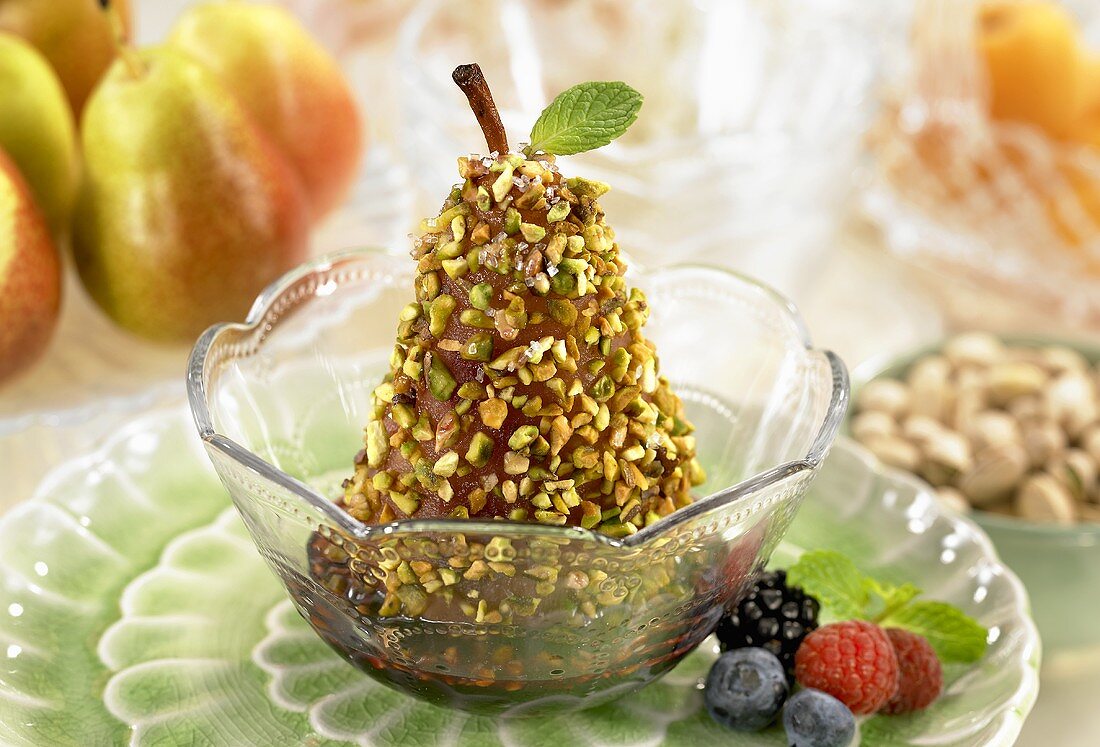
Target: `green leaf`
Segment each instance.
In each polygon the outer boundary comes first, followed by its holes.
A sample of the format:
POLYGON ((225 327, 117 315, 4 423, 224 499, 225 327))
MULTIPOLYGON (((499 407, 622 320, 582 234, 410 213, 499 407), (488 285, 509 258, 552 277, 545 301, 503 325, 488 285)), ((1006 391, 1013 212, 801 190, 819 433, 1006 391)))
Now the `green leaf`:
POLYGON ((922 593, 921 589, 910 583, 906 583, 896 587, 889 586, 881 590, 887 592, 881 594, 884 606, 887 610, 902 607, 914 599, 922 593))
POLYGON ((623 134, 635 120, 643 102, 643 97, 639 92, 622 82, 588 82, 574 86, 562 93, 542 112, 531 132, 531 143, 524 151, 529 155, 538 152, 557 155, 570 155, 602 147, 623 134))
POLYGON ((870 598, 865 578, 850 559, 838 552, 821 550, 804 553, 787 572, 788 584, 801 587, 806 593, 816 598, 835 617, 842 620, 864 617, 870 598))
POLYGON ((986 651, 988 631, 974 620, 952 605, 934 601, 921 601, 911 603, 897 610, 881 621, 881 626, 902 628, 923 636, 927 639, 943 662, 971 663, 980 660, 986 651))
POLYGON ((921 594, 922 590, 910 583, 907 583, 897 586, 870 578, 864 578, 864 586, 873 598, 866 615, 875 621, 886 617, 907 604, 921 594))

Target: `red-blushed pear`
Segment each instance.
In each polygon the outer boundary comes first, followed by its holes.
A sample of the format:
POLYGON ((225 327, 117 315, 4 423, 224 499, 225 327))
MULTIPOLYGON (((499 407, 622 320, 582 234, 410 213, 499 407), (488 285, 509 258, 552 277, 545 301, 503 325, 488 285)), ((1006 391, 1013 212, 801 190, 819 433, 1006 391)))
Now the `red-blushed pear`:
POLYGON ((153 339, 191 341, 213 322, 241 319, 262 287, 306 258, 308 238, 308 208, 299 180, 280 152, 239 102, 210 71, 187 55, 166 47, 138 51, 125 48, 87 104, 80 139, 85 168, 73 220, 73 252, 80 275, 95 301, 124 328, 153 339))
POLYGON ((231 2, 218 2, 193 7, 180 18, 167 43, 190 54, 212 70, 252 113, 256 121, 268 131, 300 175, 310 201, 313 219, 318 219, 337 207, 345 196, 358 171, 364 143, 363 126, 354 98, 338 65, 289 12, 273 6, 231 2))
MULTIPOLYGON (((115 32, 108 17, 103 14, 99 0, 0 0, 0 28, 24 37, 45 56, 59 76, 75 115, 79 118, 85 102, 102 75, 116 56, 115 32)), ((124 33, 128 36, 131 26, 130 0, 113 0, 112 5, 117 11, 124 33)))
POLYGON ((17 36, 0 31, 0 145, 19 169, 30 188, 50 227, 56 232, 67 226, 77 180, 75 130, 69 105, 57 76, 43 57, 33 46, 17 36))
POLYGON ((0 149, 0 382, 32 364, 46 348, 57 322, 60 304, 61 284, 60 261, 44 218, 34 202, 29 188, 11 159, 0 149))

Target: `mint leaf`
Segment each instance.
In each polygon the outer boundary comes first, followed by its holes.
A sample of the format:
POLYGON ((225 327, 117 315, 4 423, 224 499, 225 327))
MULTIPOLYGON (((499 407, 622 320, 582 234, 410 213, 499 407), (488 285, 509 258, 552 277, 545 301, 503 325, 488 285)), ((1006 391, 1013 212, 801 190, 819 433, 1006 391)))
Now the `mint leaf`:
POLYGON ((969 663, 977 661, 985 654, 988 631, 971 618, 955 607, 947 603, 931 601, 917 601, 909 604, 895 611, 879 622, 882 626, 902 628, 923 636, 927 639, 942 661, 969 663))
POLYGON ((528 156, 537 152, 558 155, 570 155, 602 147, 621 135, 636 119, 644 98, 639 92, 622 82, 588 82, 574 86, 562 93, 542 112, 531 132, 531 144, 524 150, 528 156))
POLYGON ((864 586, 873 598, 864 616, 876 621, 885 617, 902 607, 921 594, 922 590, 910 583, 906 583, 898 587, 869 577, 864 579, 864 586))
POLYGON ((787 572, 788 585, 801 587, 804 592, 814 597, 836 618, 843 620, 863 617, 871 598, 864 577, 849 558, 838 552, 820 550, 805 553, 787 572))

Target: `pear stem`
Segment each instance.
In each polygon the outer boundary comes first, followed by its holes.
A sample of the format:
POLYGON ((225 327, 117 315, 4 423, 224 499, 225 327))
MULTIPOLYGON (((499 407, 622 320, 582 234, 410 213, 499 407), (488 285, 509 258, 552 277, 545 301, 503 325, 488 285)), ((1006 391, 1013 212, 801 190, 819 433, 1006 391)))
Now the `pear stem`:
POLYGON ((146 72, 145 65, 136 52, 127 42, 125 29, 121 15, 110 0, 99 0, 99 4, 107 16, 110 25, 117 54, 134 78, 141 78, 146 72))
POLYGON ((466 96, 483 132, 489 151, 501 155, 509 153, 507 135, 491 92, 480 67, 476 63, 460 65, 453 71, 452 78, 466 96))

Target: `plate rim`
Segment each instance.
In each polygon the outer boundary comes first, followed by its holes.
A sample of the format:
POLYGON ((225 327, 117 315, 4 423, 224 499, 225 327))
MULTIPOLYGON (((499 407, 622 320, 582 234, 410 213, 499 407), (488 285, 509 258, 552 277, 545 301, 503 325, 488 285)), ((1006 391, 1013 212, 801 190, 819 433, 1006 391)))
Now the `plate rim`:
POLYGON ((964 528, 978 546, 982 554, 1006 580, 1013 592, 1013 617, 1021 621, 1024 638, 1021 656, 1013 659, 1021 672, 1020 684, 989 724, 1001 721, 996 733, 984 744, 1009 747, 1014 745, 1036 702, 1041 687, 1040 670, 1042 659, 1042 641, 1030 610, 1030 598, 1024 585, 1016 573, 1004 563, 986 531, 974 519, 953 509, 937 499, 929 485, 910 473, 884 463, 852 437, 842 431, 834 443, 834 449, 844 450, 859 460, 866 468, 869 474, 913 490, 915 494, 929 496, 937 518, 945 521, 955 528, 964 528))
MULTIPOLYGON (((1016 574, 1002 562, 987 534, 977 523, 936 501, 931 501, 936 520, 946 521, 953 528, 963 528, 973 539, 982 557, 989 561, 1006 580, 1013 593, 1013 619, 1020 620, 1023 636, 1020 655, 1011 660, 1020 672, 1020 681, 1014 692, 1000 706, 988 723, 995 730, 986 745, 1012 745, 1016 740, 1037 699, 1040 687, 1039 670, 1041 659, 1041 641, 1029 611, 1028 594, 1016 574)), ((131 420, 110 432, 94 446, 47 473, 29 498, 17 504, 0 518, 0 530, 26 512, 24 507, 47 501, 47 489, 57 481, 54 475, 58 469, 71 469, 74 463, 85 464, 108 460, 110 451, 141 427, 141 421, 161 423, 166 415, 176 418, 176 425, 193 434, 190 428, 190 414, 184 397, 173 397, 137 414, 131 420)), ((895 485, 906 487, 916 495, 931 495, 929 488, 916 478, 903 471, 885 465, 851 438, 840 435, 834 445, 835 449, 848 453, 858 461, 869 474, 895 485)), ((0 701, 18 712, 20 702, 11 694, 0 692, 0 701)), ((876 502, 881 503, 882 490, 875 490, 876 502)))

